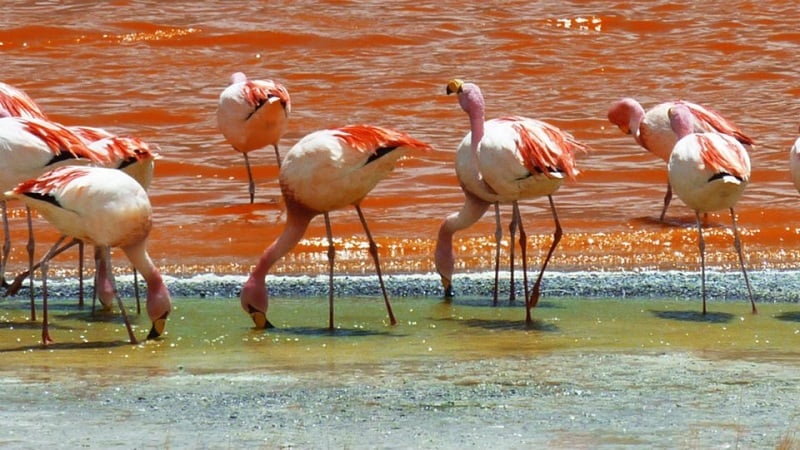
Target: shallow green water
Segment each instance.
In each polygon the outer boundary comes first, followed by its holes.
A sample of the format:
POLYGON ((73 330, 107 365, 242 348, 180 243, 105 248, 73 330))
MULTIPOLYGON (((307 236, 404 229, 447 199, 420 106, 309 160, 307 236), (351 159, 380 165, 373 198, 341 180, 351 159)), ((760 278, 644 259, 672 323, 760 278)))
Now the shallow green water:
MULTIPOLYGON (((753 316, 746 302, 709 303, 709 315, 700 315, 700 301, 624 300, 565 298, 544 301, 534 310, 535 324, 529 328, 524 324, 524 309, 521 305, 492 307, 486 298, 460 298, 449 304, 433 298, 395 298, 393 304, 399 325, 390 326, 382 300, 373 298, 336 298, 336 331, 327 329, 328 306, 325 298, 272 298, 269 317, 276 328, 264 331, 252 329, 250 319, 239 308, 238 299, 176 298, 164 338, 131 346, 118 313, 91 313, 91 308, 78 309, 74 300, 57 300, 51 304, 51 335, 56 342, 47 348, 40 346, 41 322, 29 322, 27 302, 17 298, 0 303, 0 350, 3 370, 48 378, 81 373, 167 374, 262 370, 295 371, 375 366, 394 361, 483 359, 512 357, 533 358, 544 353, 568 351, 635 352, 681 351, 698 352, 713 358, 749 358, 800 362, 800 304, 759 304, 759 314, 753 316)), ((150 325, 145 315, 131 314, 139 338, 143 340, 150 325)))

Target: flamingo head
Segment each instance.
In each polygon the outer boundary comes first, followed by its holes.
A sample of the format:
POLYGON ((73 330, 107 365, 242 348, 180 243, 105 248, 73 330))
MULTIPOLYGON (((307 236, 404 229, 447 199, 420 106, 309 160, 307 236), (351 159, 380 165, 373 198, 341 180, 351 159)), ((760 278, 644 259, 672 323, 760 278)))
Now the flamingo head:
POLYGON ((693 114, 687 106, 683 104, 677 104, 668 110, 668 115, 670 120, 670 124, 673 131, 679 139, 685 137, 693 132, 694 124, 693 114))
POLYGON ((259 277, 255 277, 251 275, 242 287, 240 298, 241 305, 245 312, 250 316, 254 323, 256 328, 260 329, 273 328, 273 326, 266 317, 268 306, 268 297, 265 280, 259 277))
POLYGON ((152 322, 151 329, 146 339, 154 339, 159 337, 164 333, 167 317, 171 311, 172 307, 171 299, 168 289, 159 276, 149 279, 148 282, 148 289, 146 302, 148 315, 152 322))
POLYGON ((242 72, 234 72, 230 77, 230 85, 245 82, 247 81, 247 76, 242 72))
POLYGON ((608 120, 614 125, 618 126, 621 131, 626 134, 631 134, 638 129, 640 123, 644 117, 645 113, 641 105, 634 98, 622 98, 610 107, 607 114, 608 120))

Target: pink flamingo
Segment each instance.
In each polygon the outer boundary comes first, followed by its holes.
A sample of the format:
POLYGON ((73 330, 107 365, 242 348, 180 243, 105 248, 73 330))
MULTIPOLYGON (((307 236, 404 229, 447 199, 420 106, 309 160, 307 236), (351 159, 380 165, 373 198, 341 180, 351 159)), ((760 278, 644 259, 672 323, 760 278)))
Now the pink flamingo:
POLYGON ((800 193, 800 137, 798 137, 794 143, 790 150, 790 160, 789 162, 790 172, 794 186, 800 193))
MULTIPOLYGON (((152 226, 152 209, 146 192, 136 180, 116 169, 85 166, 66 166, 54 169, 37 178, 21 183, 11 191, 5 193, 7 197, 19 199, 31 207, 36 209, 63 234, 101 247, 120 247, 147 283, 147 312, 152 321, 152 326, 147 338, 154 339, 163 334, 167 317, 171 310, 171 301, 169 293, 158 270, 153 263, 146 250, 146 241, 152 226)), ((48 329, 47 300, 47 263, 52 254, 51 250, 40 262, 43 274, 42 289, 44 302, 42 339, 44 346, 52 342, 48 329)), ((136 341, 121 300, 117 297, 132 344, 136 341)))
POLYGON ((492 203, 513 203, 512 240, 514 227, 519 226, 526 300, 526 324, 532 324, 530 311, 538 302, 542 278, 547 265, 562 235, 562 231, 552 196, 558 190, 565 178, 574 178, 578 172, 575 166, 574 151, 586 151, 588 147, 554 126, 534 119, 514 116, 484 121, 484 100, 478 85, 455 79, 448 82, 447 93, 456 93, 461 107, 469 116, 471 129, 457 150, 456 170, 465 195, 465 203, 460 211, 447 216, 439 230, 435 253, 435 264, 442 281, 446 296, 452 295, 452 280, 455 256, 452 243, 454 233, 470 226, 480 219, 492 203), (553 241, 529 297, 527 293, 526 235, 523 229, 517 200, 537 198, 542 196, 548 197, 556 228, 553 241))
MULTIPOLYGON (((39 119, 46 120, 46 116, 41 109, 32 98, 23 91, 6 83, 0 82, 0 118, 11 117, 18 117, 39 119)), ((0 214, 2 214, 3 225, 5 234, 2 254, 0 257, 0 285, 5 286, 8 284, 5 277, 5 270, 11 247, 8 222, 7 207, 5 198, 0 201, 0 214)), ((13 183, 3 183, 11 186, 13 183)))
MULTIPOLYGON (((608 120, 619 127, 625 134, 632 134, 636 143, 664 161, 669 163, 670 155, 678 139, 671 127, 668 112, 673 106, 680 104, 685 105, 692 114, 692 131, 696 133, 711 132, 716 132, 732 136, 745 146, 752 146, 755 142, 743 133, 737 126, 713 110, 687 101, 675 101, 665 102, 657 105, 646 112, 638 102, 631 98, 623 98, 612 105, 608 111, 608 120)), ((665 215, 672 198, 672 186, 668 183, 663 206, 659 221, 664 221, 665 215)))
MULTIPOLYGON (((56 123, 41 119, 13 117, 0 118, 0 192, 6 192, 22 181, 36 177, 48 169, 67 164, 95 164, 102 165, 108 163, 107 155, 95 151, 86 146, 83 141, 68 129, 56 123)), ((26 207, 29 237, 27 248, 29 260, 29 273, 33 272, 33 256, 35 243, 33 236, 30 209, 26 207)), ((10 244, 10 239, 7 221, 5 223, 6 243, 4 249, 4 268, 10 244)), ((33 282, 31 278, 31 319, 35 321, 33 282)), ((3 202, 8 199, 4 197, 3 202)))
POLYGON ((693 112, 685 105, 674 105, 668 112, 672 128, 679 139, 672 152, 668 163, 669 181, 678 196, 684 203, 695 211, 698 233, 698 240, 701 259, 703 314, 706 314, 705 261, 705 245, 702 233, 700 214, 726 209, 730 211, 734 236, 734 244, 748 291, 753 313, 757 312, 742 253, 740 237, 737 228, 734 207, 749 182, 750 176, 750 162, 748 154, 743 145, 732 136, 718 133, 693 133, 693 112))
POLYGON ((398 160, 411 150, 429 150, 430 146, 403 133, 389 129, 367 125, 353 125, 339 128, 317 131, 305 136, 287 153, 280 174, 280 185, 286 204, 287 215, 285 228, 279 237, 264 251, 241 291, 241 304, 245 312, 249 314, 258 328, 272 327, 266 316, 268 305, 268 296, 265 278, 270 268, 299 242, 312 219, 321 213, 324 217, 328 241, 329 285, 329 328, 334 329, 333 304, 333 282, 334 250, 329 216, 329 212, 350 205, 355 207, 369 242, 369 251, 374 261, 384 299, 392 326, 396 323, 383 281, 376 245, 370 232, 360 206, 362 199, 384 178, 389 174, 398 160))
POLYGON ((278 147, 279 140, 286 132, 291 105, 290 97, 287 89, 281 84, 272 80, 250 80, 241 71, 231 75, 230 84, 220 95, 217 113, 218 126, 223 135, 235 150, 243 154, 249 179, 250 204, 254 202, 255 187, 248 156, 249 152, 271 145, 274 147, 278 167, 281 168, 281 159, 278 147))

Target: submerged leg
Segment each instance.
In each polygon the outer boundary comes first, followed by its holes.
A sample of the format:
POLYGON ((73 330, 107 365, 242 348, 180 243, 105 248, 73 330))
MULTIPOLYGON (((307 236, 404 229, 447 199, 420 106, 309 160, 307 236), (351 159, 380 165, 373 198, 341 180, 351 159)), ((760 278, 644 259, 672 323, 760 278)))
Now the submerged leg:
POLYGON ((730 210, 734 235, 734 246, 738 254, 740 264, 748 292, 753 314, 757 314, 757 309, 754 301, 752 289, 744 263, 741 246, 741 242, 736 223, 736 219, 734 210, 732 207, 730 210))
POLYGON ((255 186, 250 165, 249 160, 247 153, 243 153, 244 158, 247 172, 249 181, 248 188, 250 199, 250 203, 253 204, 254 202, 255 186))
POLYGON ((502 236, 501 216, 500 215, 499 202, 494 202, 495 214, 495 223, 496 221, 495 238, 496 243, 495 250, 495 273, 493 293, 493 305, 497 306, 498 300, 500 255, 502 236))
POLYGON ((329 265, 329 329, 334 331, 334 285, 333 281, 334 269, 335 249, 333 243, 331 226, 328 212, 323 213, 328 241, 328 250, 327 254, 329 265))
POLYGON ((696 219, 698 234, 698 245, 700 254, 701 264, 701 279, 702 301, 702 314, 705 315, 707 311, 706 304, 705 265, 705 244, 702 231, 702 225, 699 211, 696 211, 696 219))
POLYGON ((552 196, 548 194, 548 197, 555 224, 554 238, 550 248, 544 261, 537 279, 533 287, 531 297, 527 300, 526 313, 526 324, 532 324, 532 318, 530 313, 531 309, 537 305, 540 294, 540 285, 546 268, 556 247, 561 239, 563 233, 552 196))
POLYGON ((369 251, 374 261, 379 282, 389 317, 391 325, 396 325, 396 320, 394 316, 388 296, 383 279, 380 264, 377 247, 371 234, 368 227, 362 211, 359 205, 354 205, 357 211, 364 230, 369 242, 369 251))

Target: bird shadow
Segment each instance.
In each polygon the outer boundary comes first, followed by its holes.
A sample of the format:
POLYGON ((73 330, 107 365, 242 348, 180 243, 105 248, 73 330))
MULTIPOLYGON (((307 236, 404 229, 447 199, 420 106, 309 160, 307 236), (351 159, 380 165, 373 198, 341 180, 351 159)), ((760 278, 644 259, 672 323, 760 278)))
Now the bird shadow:
POLYGON ((441 322, 450 322, 472 328, 478 328, 486 330, 525 330, 547 332, 557 332, 561 330, 551 323, 539 320, 533 320, 531 324, 527 324, 524 320, 492 319, 473 318, 469 319, 443 318, 434 320, 441 322))
POLYGON ((310 327, 287 327, 283 328, 272 328, 267 331, 270 333, 276 333, 300 336, 332 336, 346 338, 357 337, 380 336, 397 336, 397 334, 384 331, 361 329, 326 328, 310 327))
POLYGON ((794 311, 790 312, 784 312, 775 316, 776 319, 785 321, 796 322, 800 322, 800 311, 794 311))
MULTIPOLYGON (((663 228, 680 228, 691 227, 693 228, 697 226, 696 218, 693 216, 686 216, 682 217, 670 216, 666 217, 663 221, 657 216, 644 216, 631 219, 634 224, 646 225, 663 228)), ((725 227, 724 223, 713 221, 709 218, 701 218, 701 220, 703 229, 709 229, 725 227)))
MULTIPOLYGON (((443 298, 442 303, 444 305, 466 306, 473 307, 508 308, 525 308, 525 300, 524 296, 521 297, 512 302, 507 299, 505 300, 498 300, 497 305, 490 299, 483 297, 464 296, 462 297, 457 297, 443 298)), ((557 309, 562 309, 565 307, 546 301, 539 301, 533 309, 546 309, 550 308, 557 309)))
POLYGON ((103 349, 123 347, 134 345, 127 340, 123 341, 110 341, 88 342, 54 342, 47 345, 40 344, 20 346, 12 348, 6 348, 0 349, 0 353, 11 353, 23 351, 28 351, 40 349, 53 350, 80 350, 103 349))
POLYGON ((689 322, 710 323, 730 323, 735 317, 733 314, 720 312, 707 312, 706 314, 696 311, 660 311, 650 310, 651 314, 658 318, 670 320, 689 322))

